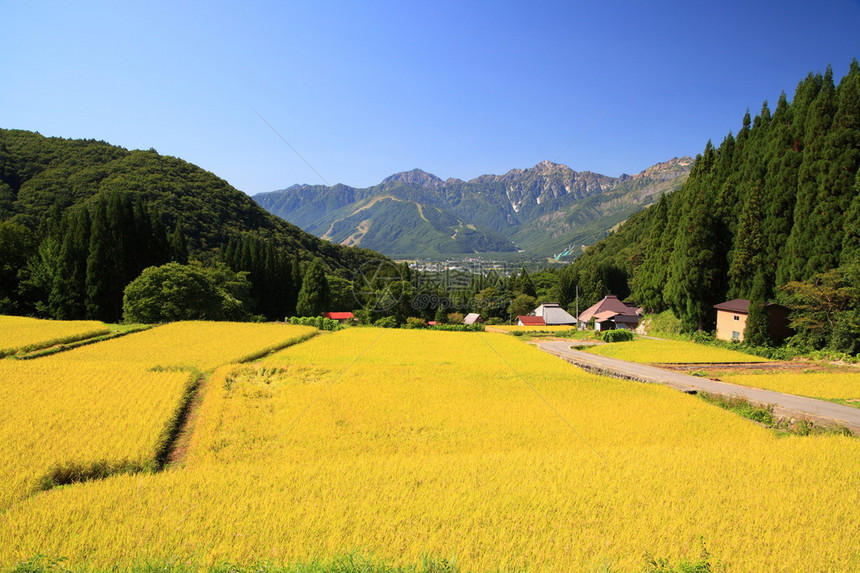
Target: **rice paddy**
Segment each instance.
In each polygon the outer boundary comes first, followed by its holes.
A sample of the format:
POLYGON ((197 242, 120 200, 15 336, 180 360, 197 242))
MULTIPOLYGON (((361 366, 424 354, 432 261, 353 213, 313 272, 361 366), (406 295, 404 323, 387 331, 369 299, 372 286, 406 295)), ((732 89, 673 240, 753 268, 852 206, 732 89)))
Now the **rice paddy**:
POLYGON ((738 351, 703 345, 685 341, 656 339, 642 339, 626 342, 619 342, 591 347, 587 351, 598 355, 641 363, 739 363, 768 362, 768 359, 742 353, 738 351))
POLYGON ((698 557, 703 537, 717 571, 850 571, 860 567, 860 440, 843 436, 783 437, 689 396, 664 388, 591 375, 503 334, 351 328, 286 348, 256 363, 219 365, 209 379, 184 463, 161 472, 114 476, 40 493, 13 505, 0 515, 0 566, 8 567, 39 554, 65 558, 66 566, 122 570, 144 563, 170 563, 198 569, 220 564, 293 563, 357 552, 398 564, 417 564, 427 555, 453 559, 466 572, 524 568, 532 571, 641 570, 647 553, 674 559, 698 557))

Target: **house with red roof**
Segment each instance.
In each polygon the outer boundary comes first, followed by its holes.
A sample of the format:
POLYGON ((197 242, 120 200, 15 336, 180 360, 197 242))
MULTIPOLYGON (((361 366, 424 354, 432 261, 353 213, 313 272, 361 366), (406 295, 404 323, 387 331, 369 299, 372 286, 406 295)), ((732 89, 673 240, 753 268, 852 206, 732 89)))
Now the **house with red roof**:
POLYGON ((546 326, 543 316, 517 316, 518 320, 517 325, 520 326, 546 326))
POLYGON ((353 312, 327 312, 323 313, 323 317, 330 319, 335 320, 341 323, 345 323, 353 321, 355 318, 353 312))

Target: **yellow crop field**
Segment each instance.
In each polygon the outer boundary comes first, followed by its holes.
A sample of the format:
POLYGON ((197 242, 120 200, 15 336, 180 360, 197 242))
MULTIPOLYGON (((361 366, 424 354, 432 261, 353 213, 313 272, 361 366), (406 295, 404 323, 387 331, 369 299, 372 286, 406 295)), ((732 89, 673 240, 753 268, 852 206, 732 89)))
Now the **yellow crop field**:
POLYGON ((29 361, 0 361, 0 509, 44 487, 47 481, 64 482, 83 476, 154 468, 156 455, 165 444, 169 429, 199 371, 298 341, 317 333, 314 328, 281 324, 254 325, 229 323, 190 322, 172 324, 29 361))
POLYGON ((860 371, 853 372, 842 371, 838 372, 819 372, 809 373, 787 372, 773 372, 753 374, 734 374, 720 375, 720 379, 731 383, 809 397, 829 399, 857 400, 860 404, 860 371))
POLYGON ((190 372, 150 372, 137 366, 56 364, 41 360, 26 361, 0 361, 0 474, 0 509, 32 493, 51 473, 60 476, 76 471, 93 473, 101 466, 104 471, 137 470, 152 466, 155 455, 164 440, 163 433, 195 375, 190 372))
POLYGON ((97 321, 64 321, 44 320, 24 317, 0 315, 0 357, 8 355, 23 350, 30 350, 87 338, 108 333, 110 329, 104 324, 97 321))
POLYGON ((314 335, 318 331, 312 327, 273 323, 266 324, 189 321, 168 324, 138 333, 61 353, 42 359, 58 363, 85 362, 136 364, 146 367, 175 368, 190 368, 206 372, 220 364, 243 361, 249 357, 266 353, 314 335))
POLYGON ((559 332, 576 330, 576 326, 568 325, 533 326, 529 325, 520 326, 518 325, 493 325, 486 328, 506 332, 559 332))
POLYGON ((768 362, 768 359, 736 351, 703 345, 685 341, 669 340, 641 339, 633 341, 613 343, 591 347, 585 350, 592 353, 633 362, 648 363, 727 363, 750 362, 768 362))
POLYGON ((700 536, 721 571, 860 571, 860 440, 843 436, 783 437, 695 398, 666 388, 595 376, 501 334, 355 328, 317 337, 251 364, 221 366, 209 380, 184 465, 156 474, 122 475, 43 493, 0 513, 0 567, 40 554, 68 558, 64 565, 122 570, 141 563, 176 563, 193 568, 222 563, 284 563, 357 550, 402 564, 418 563, 423 555, 453 557, 464 572, 526 568, 531 571, 641 570, 646 552, 667 558, 698 557, 700 536))

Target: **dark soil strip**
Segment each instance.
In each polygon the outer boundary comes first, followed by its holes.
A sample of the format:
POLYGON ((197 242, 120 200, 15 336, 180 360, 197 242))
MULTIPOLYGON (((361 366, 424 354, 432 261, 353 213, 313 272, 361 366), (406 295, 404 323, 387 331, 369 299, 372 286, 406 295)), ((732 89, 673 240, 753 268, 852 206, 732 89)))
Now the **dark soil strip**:
POLYGON ((168 463, 177 441, 187 424, 188 418, 199 389, 204 382, 206 377, 202 374, 196 374, 192 382, 188 384, 177 408, 159 440, 159 446, 154 456, 156 472, 162 470, 168 463))
POLYGON ((201 376, 198 381, 197 390, 189 402, 185 417, 179 427, 175 438, 167 455, 165 467, 169 467, 183 464, 186 458, 191 439, 195 429, 199 414, 210 380, 209 376, 201 376))

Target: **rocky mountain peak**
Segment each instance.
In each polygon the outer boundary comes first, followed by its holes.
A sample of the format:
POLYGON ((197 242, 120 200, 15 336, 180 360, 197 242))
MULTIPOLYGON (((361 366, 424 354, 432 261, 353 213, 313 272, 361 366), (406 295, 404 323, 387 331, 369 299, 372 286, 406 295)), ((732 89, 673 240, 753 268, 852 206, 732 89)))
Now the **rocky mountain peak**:
POLYGON ((443 180, 432 174, 417 168, 410 171, 400 172, 392 175, 384 179, 382 183, 404 183, 434 188, 446 184, 443 180))

